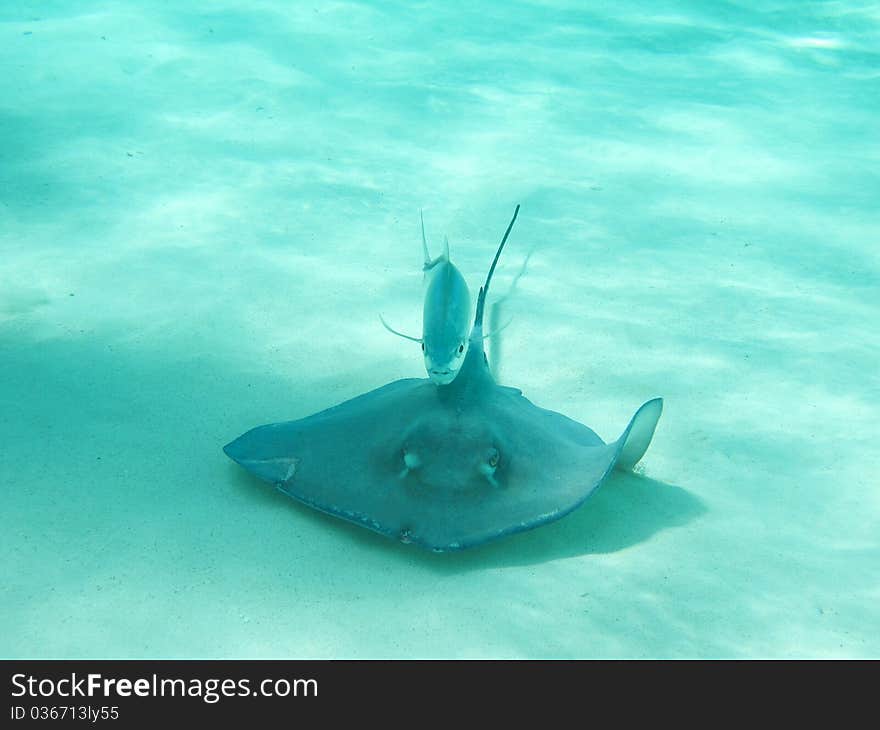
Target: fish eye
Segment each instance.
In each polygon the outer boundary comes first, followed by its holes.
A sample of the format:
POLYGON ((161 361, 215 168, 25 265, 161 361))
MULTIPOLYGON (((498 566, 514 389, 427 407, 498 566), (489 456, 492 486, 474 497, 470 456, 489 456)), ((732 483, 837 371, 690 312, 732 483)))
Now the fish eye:
POLYGON ((421 344, 421 348, 422 352, 425 352, 425 344, 423 341, 421 344))
POLYGON ((463 353, 464 348, 464 344, 460 344, 458 349, 458 353, 461 354, 463 353))

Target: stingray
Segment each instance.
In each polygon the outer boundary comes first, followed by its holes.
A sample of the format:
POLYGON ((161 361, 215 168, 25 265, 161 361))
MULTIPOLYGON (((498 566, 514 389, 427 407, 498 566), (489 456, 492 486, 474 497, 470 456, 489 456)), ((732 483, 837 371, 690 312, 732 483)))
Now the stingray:
POLYGON ((562 414, 536 406, 516 388, 499 385, 491 375, 483 344, 483 310, 492 275, 519 211, 518 205, 479 293, 467 354, 455 379, 442 385, 423 377, 397 380, 305 418, 255 427, 224 447, 225 453, 245 469, 301 503, 393 538, 439 552, 465 549, 558 520, 580 506, 608 477, 615 468, 632 469, 648 448, 662 410, 662 398, 649 399, 636 412, 618 439, 607 444, 590 428, 562 414))

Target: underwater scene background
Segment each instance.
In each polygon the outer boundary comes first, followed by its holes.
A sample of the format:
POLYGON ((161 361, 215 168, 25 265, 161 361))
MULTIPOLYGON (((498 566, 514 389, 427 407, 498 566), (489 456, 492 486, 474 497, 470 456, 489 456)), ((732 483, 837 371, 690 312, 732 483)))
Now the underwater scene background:
POLYGON ((873 2, 313 2, 23 1, 0 3, 0 566, 0 657, 859 657, 880 655, 880 499, 877 440, 880 235, 880 9, 873 2), (422 285, 419 210, 423 209, 432 251, 448 233, 453 258, 475 294, 516 203, 523 206, 489 294, 513 321, 489 347, 500 381, 614 439, 641 402, 662 395, 666 404, 653 443, 635 473, 617 473, 577 511, 553 524, 462 553, 433 555, 310 510, 249 476, 222 454, 221 446, 254 425, 303 417, 395 379, 425 376, 418 346, 382 329, 379 312, 405 332, 420 331, 422 285))

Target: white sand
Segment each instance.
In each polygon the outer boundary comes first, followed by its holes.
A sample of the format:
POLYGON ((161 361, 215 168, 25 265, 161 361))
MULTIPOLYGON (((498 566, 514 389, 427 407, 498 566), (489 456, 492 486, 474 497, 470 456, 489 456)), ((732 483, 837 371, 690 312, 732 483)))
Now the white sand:
POLYGON ((652 18, 634 1, 602 15, 577 10, 581 3, 501 3, 483 18, 472 4, 362 4, 214 3, 206 13, 141 2, 17 3, 0 7, 0 561, 0 657, 488 657, 879 656, 880 652, 880 499, 877 440, 880 196, 880 16, 869 2, 766 10, 674 2, 652 18), (475 289, 517 202, 524 207, 498 271, 495 294, 503 294, 529 251, 535 251, 507 309, 515 321, 503 334, 501 376, 537 403, 585 422, 607 439, 615 438, 641 401, 662 394, 667 407, 639 475, 618 475, 579 511, 557 523, 468 553, 432 556, 313 512, 247 476, 221 453, 220 446, 254 425, 304 416, 396 378, 422 374, 418 347, 388 335, 377 321, 380 310, 400 329, 419 331, 419 207, 435 244, 447 232, 456 262, 475 289))

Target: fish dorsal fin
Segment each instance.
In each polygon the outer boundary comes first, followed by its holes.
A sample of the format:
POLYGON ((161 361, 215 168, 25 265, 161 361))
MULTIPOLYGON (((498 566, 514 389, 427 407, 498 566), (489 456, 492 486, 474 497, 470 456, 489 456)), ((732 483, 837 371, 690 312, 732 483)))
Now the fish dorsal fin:
POLYGON ((512 218, 508 226, 501 242, 497 250, 484 285, 480 288, 477 301, 476 312, 474 324, 471 337, 472 340, 476 338, 480 343, 481 348, 483 339, 482 330, 484 305, 487 292, 495 269, 501 253, 511 231, 518 214, 520 207, 518 203, 512 218))

